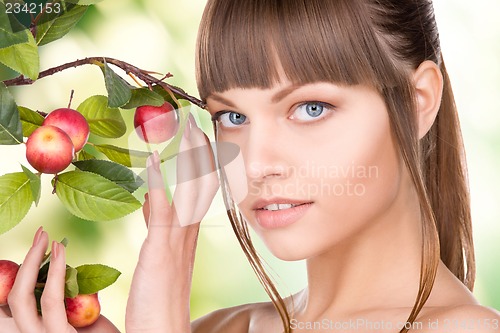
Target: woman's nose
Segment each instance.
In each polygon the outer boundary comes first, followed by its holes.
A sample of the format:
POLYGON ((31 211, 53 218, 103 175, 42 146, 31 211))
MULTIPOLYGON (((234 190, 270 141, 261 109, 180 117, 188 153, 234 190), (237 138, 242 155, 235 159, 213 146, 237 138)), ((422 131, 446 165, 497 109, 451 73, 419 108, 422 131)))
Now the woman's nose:
POLYGON ((252 181, 263 181, 270 178, 281 178, 286 176, 287 170, 286 156, 291 147, 286 144, 286 138, 284 138, 281 129, 277 126, 270 123, 263 125, 254 123, 250 126, 255 126, 249 130, 249 134, 247 140, 242 148, 244 158, 247 177, 252 181))

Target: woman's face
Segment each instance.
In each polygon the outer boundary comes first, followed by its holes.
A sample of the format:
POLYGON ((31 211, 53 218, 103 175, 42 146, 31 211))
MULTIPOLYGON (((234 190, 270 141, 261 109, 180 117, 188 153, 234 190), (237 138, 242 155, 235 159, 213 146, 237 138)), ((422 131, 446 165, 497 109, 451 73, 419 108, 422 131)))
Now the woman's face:
POLYGON ((381 225, 396 201, 401 187, 403 174, 401 161, 391 134, 388 114, 384 101, 375 90, 362 86, 352 86, 348 87, 322 82, 296 86, 284 80, 269 89, 231 89, 221 93, 214 93, 206 101, 210 112, 218 121, 218 142, 232 142, 240 147, 244 162, 239 169, 228 172, 228 183, 233 192, 240 193, 243 186, 245 195, 236 202, 244 218, 264 241, 274 255, 284 260, 297 260, 312 257, 335 247, 350 244, 361 236, 375 237, 382 230, 381 225))

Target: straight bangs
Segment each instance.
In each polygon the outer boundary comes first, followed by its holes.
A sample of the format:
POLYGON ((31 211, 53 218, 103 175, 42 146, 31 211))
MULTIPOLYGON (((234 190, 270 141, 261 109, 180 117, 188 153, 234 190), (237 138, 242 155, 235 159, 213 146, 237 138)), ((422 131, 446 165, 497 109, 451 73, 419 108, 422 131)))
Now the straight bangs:
POLYGON ((381 93, 385 87, 393 87, 401 80, 395 67, 370 23, 369 11, 366 5, 357 0, 287 0, 217 1, 209 0, 202 19, 198 36, 196 66, 198 88, 201 99, 205 102, 210 94, 234 88, 269 88, 285 77, 294 84, 301 84, 324 81, 344 85, 353 85, 362 84, 374 87, 381 93))

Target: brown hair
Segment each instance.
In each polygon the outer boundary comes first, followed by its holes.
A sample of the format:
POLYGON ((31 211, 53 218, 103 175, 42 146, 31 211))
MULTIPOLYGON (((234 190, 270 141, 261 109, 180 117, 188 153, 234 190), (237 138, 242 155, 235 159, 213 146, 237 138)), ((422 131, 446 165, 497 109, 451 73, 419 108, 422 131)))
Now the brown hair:
MULTIPOLYGON (((414 322, 430 294, 440 259, 472 291, 474 281, 475 267, 471 229, 470 209, 463 144, 452 89, 442 57, 432 1, 425 0, 208 0, 199 30, 196 64, 199 94, 204 101, 211 93, 224 91, 231 88, 269 88, 279 80, 278 68, 282 68, 290 82, 299 84, 322 81, 334 82, 343 85, 365 84, 376 89, 384 99, 388 110, 392 131, 419 198, 422 220, 422 256, 419 291, 407 322, 414 322), (442 102, 435 122, 424 138, 418 140, 414 89, 411 73, 425 60, 433 61, 440 67, 444 80, 442 102)), ((257 275, 280 315, 286 332, 290 332, 290 317, 285 303, 265 270, 252 244, 247 226, 232 201, 222 173, 223 192, 230 220, 239 242, 257 275)))

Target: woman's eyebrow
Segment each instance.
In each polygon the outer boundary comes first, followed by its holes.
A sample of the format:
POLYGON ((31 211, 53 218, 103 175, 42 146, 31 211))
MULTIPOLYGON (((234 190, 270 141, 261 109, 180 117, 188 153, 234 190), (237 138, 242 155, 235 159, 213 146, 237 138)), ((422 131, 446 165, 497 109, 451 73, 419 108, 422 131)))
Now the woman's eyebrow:
POLYGON ((301 86, 299 85, 291 85, 287 87, 286 87, 275 94, 273 96, 271 99, 272 104, 273 103, 277 103, 279 102, 294 91, 298 89, 301 86))
MULTIPOLYGON (((294 91, 301 87, 300 85, 291 85, 284 88, 276 93, 272 96, 271 101, 272 103, 276 103, 279 102, 294 91)), ((206 98, 211 98, 216 101, 224 104, 230 107, 236 107, 234 103, 227 99, 215 93, 206 98)))
POLYGON ((232 102, 225 98, 217 94, 212 94, 206 99, 210 98, 214 99, 214 100, 224 104, 230 107, 231 107, 235 108, 236 106, 232 102))

